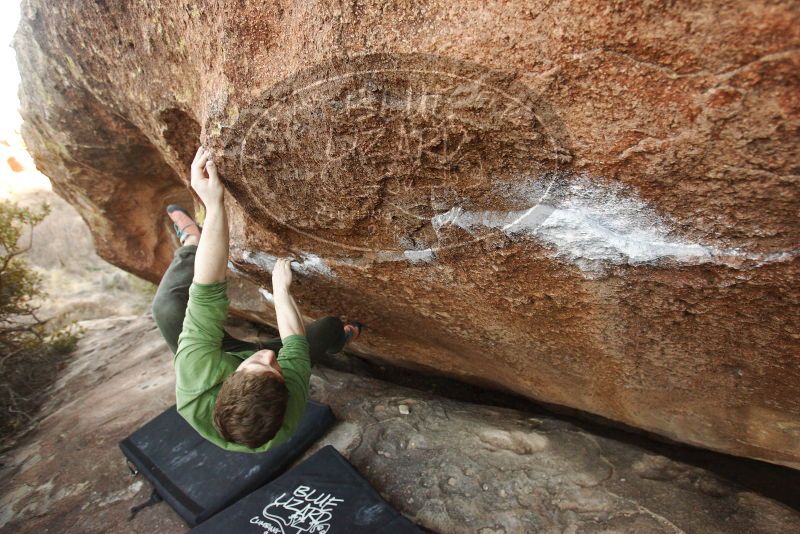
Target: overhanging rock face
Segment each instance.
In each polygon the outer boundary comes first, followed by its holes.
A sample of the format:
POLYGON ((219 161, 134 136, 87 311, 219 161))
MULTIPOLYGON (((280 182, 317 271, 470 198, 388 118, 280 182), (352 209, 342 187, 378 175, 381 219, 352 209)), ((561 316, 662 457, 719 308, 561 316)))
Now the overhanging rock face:
POLYGON ((161 213, 169 202, 190 203, 187 167, 199 138, 213 149, 229 190, 235 304, 241 312, 268 322, 269 270, 277 255, 297 256, 297 296, 308 315, 345 314, 370 326, 359 349, 378 358, 524 394, 547 402, 577 408, 680 441, 800 468, 800 361, 798 177, 800 173, 800 9, 796 3, 626 8, 594 2, 454 3, 279 4, 220 2, 205 8, 176 3, 75 2, 65 5, 28 1, 15 43, 22 73, 23 134, 40 168, 88 222, 105 259, 156 282, 169 262, 174 243, 161 213))

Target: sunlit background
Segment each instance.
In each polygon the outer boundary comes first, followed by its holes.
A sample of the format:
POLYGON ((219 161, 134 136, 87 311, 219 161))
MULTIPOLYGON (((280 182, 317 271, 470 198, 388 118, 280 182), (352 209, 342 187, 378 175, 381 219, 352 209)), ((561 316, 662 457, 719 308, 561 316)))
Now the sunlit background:
POLYGON ((0 71, 2 78, 0 85, 0 198, 11 199, 22 193, 39 189, 50 189, 49 179, 36 171, 32 158, 25 149, 20 133, 22 119, 19 113, 19 100, 17 94, 20 78, 16 62, 16 55, 11 45, 20 17, 20 4, 14 0, 6 0, 0 7, 0 71))
POLYGON ((22 123, 17 92, 20 82, 15 53, 11 44, 20 19, 20 4, 15 0, 0 0, 0 200, 6 200, 37 210, 43 201, 52 209, 50 215, 33 230, 33 240, 27 232, 23 233, 22 246, 32 246, 24 257, 26 261, 41 277, 45 297, 40 304, 39 317, 49 320, 54 328, 79 320, 140 313, 148 309, 153 289, 151 285, 105 262, 96 254, 93 240, 88 228, 75 209, 53 192, 48 178, 37 171, 32 158, 26 149, 20 131, 22 123))

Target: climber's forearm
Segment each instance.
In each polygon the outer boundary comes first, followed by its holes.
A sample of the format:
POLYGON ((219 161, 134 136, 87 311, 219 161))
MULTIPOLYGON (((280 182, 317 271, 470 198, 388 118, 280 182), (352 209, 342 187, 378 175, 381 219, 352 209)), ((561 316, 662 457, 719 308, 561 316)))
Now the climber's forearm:
POLYGON ((290 300, 295 311, 295 313, 300 323, 303 327, 303 334, 305 334, 304 325, 302 315, 293 296, 293 295, 290 294, 290 300))
POLYGON ((222 199, 219 202, 206 206, 206 215, 196 255, 195 262, 194 283, 205 283, 224 282, 226 277, 229 248, 229 234, 227 216, 222 199))
POLYGON ((280 288, 275 290, 274 297, 274 303, 276 314, 279 333, 282 340, 291 335, 305 335, 305 330, 303 322, 295 302, 292 296, 287 288, 280 288))

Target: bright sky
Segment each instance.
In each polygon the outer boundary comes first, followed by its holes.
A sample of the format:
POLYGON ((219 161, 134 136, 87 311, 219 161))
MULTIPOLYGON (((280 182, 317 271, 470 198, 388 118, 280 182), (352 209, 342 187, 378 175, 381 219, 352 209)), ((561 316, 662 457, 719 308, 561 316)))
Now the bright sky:
POLYGON ((9 137, 8 133, 18 129, 21 122, 18 112, 17 88, 20 80, 14 52, 10 45, 18 24, 20 16, 19 0, 1 0, 0 5, 0 71, 2 75, 2 81, 0 85, 0 139, 9 137))
POLYGON ((0 140, 8 144, 0 144, 0 198, 12 198, 18 193, 35 189, 50 189, 49 179, 36 171, 34 163, 25 149, 19 133, 22 120, 19 114, 19 101, 17 95, 20 79, 16 62, 16 56, 11 43, 20 19, 20 0, 0 0, 0 140), (19 164, 24 170, 15 172, 11 167, 12 163, 19 164))

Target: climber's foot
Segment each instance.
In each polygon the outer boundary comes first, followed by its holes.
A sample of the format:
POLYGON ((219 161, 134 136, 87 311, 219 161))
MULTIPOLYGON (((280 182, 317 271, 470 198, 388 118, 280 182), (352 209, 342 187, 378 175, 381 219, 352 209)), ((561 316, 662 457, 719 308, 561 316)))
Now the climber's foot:
POLYGON ((181 206, 174 204, 170 204, 166 209, 169 216, 173 223, 174 228, 181 245, 192 244, 197 244, 199 240, 201 232, 200 228, 191 216, 181 206))
POLYGON ((344 326, 345 335, 346 339, 345 344, 349 343, 356 340, 360 335, 363 328, 362 324, 356 321, 348 321, 344 326))

